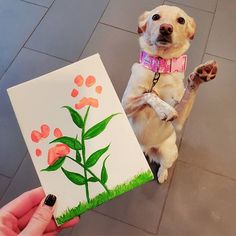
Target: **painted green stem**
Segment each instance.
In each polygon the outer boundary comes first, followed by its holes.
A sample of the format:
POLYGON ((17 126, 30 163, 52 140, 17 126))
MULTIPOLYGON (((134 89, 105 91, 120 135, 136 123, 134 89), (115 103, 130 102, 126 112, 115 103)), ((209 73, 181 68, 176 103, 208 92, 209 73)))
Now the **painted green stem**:
MULTIPOLYGON (((91 106, 89 106, 86 112, 84 119, 84 124, 82 129, 81 138, 82 153, 82 157, 83 163, 85 166, 86 161, 86 157, 85 154, 86 156, 85 144, 84 135, 85 131, 85 127, 88 115, 90 107, 91 106)), ((85 167, 83 168, 84 170, 84 176, 86 180, 85 184, 86 194, 87 202, 90 202, 89 191, 87 177, 87 169, 85 167)))
MULTIPOLYGON (((109 192, 109 190, 106 186, 106 185, 101 182, 101 181, 91 170, 87 169, 86 169, 93 177, 97 178, 99 183, 103 186, 106 191, 109 192)), ((79 164, 84 170, 86 168, 83 164, 79 163, 71 157, 69 156, 64 156, 70 159, 76 163, 79 164)))

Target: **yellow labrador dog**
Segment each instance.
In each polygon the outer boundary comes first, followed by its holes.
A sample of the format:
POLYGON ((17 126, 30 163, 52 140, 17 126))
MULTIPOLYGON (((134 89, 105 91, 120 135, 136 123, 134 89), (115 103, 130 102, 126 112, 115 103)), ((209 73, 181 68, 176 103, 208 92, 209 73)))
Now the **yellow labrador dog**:
POLYGON ((194 36, 196 25, 193 18, 189 16, 182 10, 173 6, 162 5, 150 11, 146 11, 140 16, 138 29, 140 46, 141 50, 140 55, 140 63, 135 63, 132 68, 132 73, 126 89, 122 99, 122 104, 142 148, 145 154, 147 154, 150 160, 161 164, 157 174, 158 181, 162 183, 168 178, 168 170, 177 158, 178 154, 178 150, 176 144, 176 131, 181 130, 190 112, 195 99, 197 89, 201 83, 214 79, 217 71, 217 65, 215 61, 210 61, 195 68, 194 72, 189 76, 186 88, 184 88, 184 73, 186 68, 187 56, 183 54, 188 50, 190 43, 194 36))

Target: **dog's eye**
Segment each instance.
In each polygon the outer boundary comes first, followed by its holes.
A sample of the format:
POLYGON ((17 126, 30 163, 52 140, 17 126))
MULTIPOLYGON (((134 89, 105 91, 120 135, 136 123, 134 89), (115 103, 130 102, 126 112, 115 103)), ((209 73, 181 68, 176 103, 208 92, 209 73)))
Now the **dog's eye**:
POLYGON ((179 17, 178 19, 177 17, 177 22, 181 24, 185 24, 185 19, 183 17, 179 17))
POLYGON ((155 14, 152 16, 152 20, 155 21, 159 20, 160 19, 160 15, 159 14, 155 14))

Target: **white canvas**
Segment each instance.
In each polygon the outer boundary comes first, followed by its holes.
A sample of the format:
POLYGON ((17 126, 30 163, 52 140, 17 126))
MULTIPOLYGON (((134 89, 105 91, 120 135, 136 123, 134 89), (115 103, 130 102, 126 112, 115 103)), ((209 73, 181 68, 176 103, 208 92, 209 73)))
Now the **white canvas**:
POLYGON ((46 195, 50 193, 57 196, 57 203, 54 216, 59 225, 77 215, 133 188, 152 179, 152 174, 113 87, 100 58, 97 54, 50 73, 8 89, 8 93, 32 160, 46 195), (87 110, 88 116, 84 127, 84 120, 87 110), (97 123, 101 124, 94 127, 97 123))

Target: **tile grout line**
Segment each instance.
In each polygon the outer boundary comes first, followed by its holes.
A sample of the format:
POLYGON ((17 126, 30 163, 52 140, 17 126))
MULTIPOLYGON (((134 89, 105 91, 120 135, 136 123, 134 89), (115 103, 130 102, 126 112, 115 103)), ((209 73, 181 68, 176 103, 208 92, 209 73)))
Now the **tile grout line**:
MULTIPOLYGON (((207 39, 206 44, 204 49, 203 54, 201 58, 201 62, 203 62, 204 56, 206 52, 209 40, 211 32, 215 17, 216 11, 215 11, 213 15, 213 18, 211 23, 210 28, 207 39)), ((216 9, 217 9, 218 4, 218 0, 217 0, 216 9)))
POLYGON ((108 7, 109 3, 110 5, 110 0, 109 0, 102 13, 95 26, 92 32, 91 33, 91 34, 86 43, 78 58, 79 59, 80 59, 82 55, 85 50, 85 49, 87 46, 95 31, 99 23, 105 12, 108 7))
POLYGON ((23 155, 23 159, 20 163, 18 167, 14 173, 13 172, 13 177, 5 175, 5 174, 0 173, 0 175, 4 175, 3 176, 8 178, 11 179, 15 177, 15 175, 17 172, 19 168, 19 167, 28 153, 28 149, 26 148, 27 149, 25 154, 23 155))
MULTIPOLYGON (((180 159, 177 159, 175 163, 174 163, 172 176, 171 177, 170 181, 166 195, 161 213, 158 223, 156 231, 156 235, 158 234, 162 220, 164 213, 166 205, 167 200, 169 193, 173 180, 174 176, 177 163, 177 161, 180 159)), ((178 153, 180 149, 182 144, 184 133, 186 128, 186 124, 188 120, 186 120, 186 121, 183 128, 182 127, 182 131, 178 147, 178 153)))
POLYGON ((130 33, 137 35, 138 35, 138 34, 132 31, 125 29, 112 25, 105 23, 100 21, 99 23, 103 25, 107 26, 120 30, 130 33))
MULTIPOLYGON (((102 16, 99 21, 100 24, 111 27, 116 29, 121 30, 125 32, 131 33, 137 35, 139 34, 130 30, 125 29, 117 26, 106 23, 101 21, 101 20, 103 16, 102 16)), ((162 6, 164 4, 165 0, 163 0, 161 4, 162 6)), ((104 16, 104 13, 103 14, 104 16)))
MULTIPOLYGON (((213 18, 211 23, 210 28, 207 39, 206 46, 205 46, 201 60, 202 63, 205 54, 211 55, 214 56, 235 62, 235 61, 225 58, 224 58, 220 56, 214 55, 206 52, 207 47, 211 31, 214 21, 217 7, 218 5, 218 0, 217 1, 217 2, 214 13, 213 18)), ((232 181, 236 181, 236 179, 234 179, 228 176, 223 175, 219 173, 206 169, 201 167, 184 161, 180 159, 178 159, 178 161, 197 168, 212 174, 232 180, 232 181)), ((166 204, 166 203, 171 186, 174 176, 174 174, 176 167, 177 162, 174 167, 173 174, 168 190, 161 214, 161 215, 157 229, 156 234, 158 234, 163 216, 166 204)), ((179 146, 178 148, 179 150, 182 144, 185 129, 186 125, 181 136, 179 146)), ((200 9, 199 9, 197 10, 202 10, 200 9)), ((211 12, 210 12, 208 13, 213 13, 211 12)), ((172 2, 171 0, 170 2, 172 2)), ((182 5, 184 5, 183 3, 182 5)), ((196 7, 195 9, 197 9, 196 7)), ((208 12, 207 10, 206 12, 208 12)))
POLYGON ((177 164, 177 160, 174 164, 173 169, 173 171, 170 181, 167 192, 166 197, 164 201, 164 202, 161 212, 160 218, 159 218, 156 230, 156 235, 158 234, 160 227, 163 217, 166 206, 167 201, 171 186, 172 186, 173 181, 176 168, 177 164))
POLYGON ((111 219, 119 222, 123 224, 125 224, 137 229, 149 234, 154 235, 156 234, 150 231, 148 231, 144 229, 138 227, 127 222, 123 221, 119 219, 108 215, 103 213, 96 210, 91 210, 94 212, 101 215, 111 219))
POLYGON ((62 58, 49 54, 45 52, 43 52, 39 50, 35 49, 34 49, 26 46, 22 48, 25 49, 29 50, 42 54, 43 54, 57 59, 62 60, 66 62, 73 63, 73 61, 70 61, 66 59, 62 58))
POLYGON ((0 176, 4 177, 8 179, 10 179, 12 178, 4 174, 0 173, 0 176))
POLYGON ((19 50, 16 54, 15 56, 5 70, 0 78, 0 82, 1 80, 6 73, 14 62, 17 57, 20 53, 22 49, 23 48, 24 48, 26 44, 32 35, 35 31, 36 29, 42 21, 54 3, 56 1, 54 0, 50 7, 49 8, 45 8, 47 9, 42 17, 36 25, 28 37, 25 41, 21 48, 19 50))
POLYGON ((225 175, 211 170, 197 165, 193 163, 190 163, 184 160, 180 159, 177 161, 179 161, 190 166, 197 168, 209 173, 225 178, 229 179, 230 180, 235 182, 236 180, 235 178, 228 176, 225 175))
MULTIPOLYGON (((21 48, 19 50, 16 54, 15 56, 5 70, 0 78, 0 81, 9 69, 21 51, 24 47, 26 43, 34 32, 38 26, 42 21, 51 7, 54 3, 55 0, 54 0, 50 7, 48 8, 47 9, 42 17, 36 25, 31 33, 25 41, 21 48)), ((26 151, 26 152, 23 159, 18 167, 12 177, 9 177, 10 179, 9 183, 1 198, 2 199, 6 193, 10 186, 18 171, 22 165, 28 153, 28 151, 26 151)))
POLYGON ((216 5, 214 11, 215 14, 218 6, 218 4, 219 0, 217 0, 216 5))
POLYGON ((236 62, 236 60, 231 59, 217 55, 210 53, 206 52, 203 54, 208 55, 220 58, 226 60, 233 62, 236 62))
POLYGON ((37 6, 45 8, 49 9, 48 8, 48 7, 34 3, 30 2, 26 0, 19 0, 22 2, 26 3, 37 6))
POLYGON ((37 28, 41 23, 46 15, 48 13, 55 1, 56 0, 54 0, 52 4, 48 7, 45 13, 41 19, 31 33, 23 45, 21 49, 25 47, 26 44, 30 38, 37 28))
POLYGON ((214 14, 214 11, 205 10, 200 8, 189 5, 182 3, 175 2, 171 0, 165 0, 165 2, 169 2, 175 4, 181 5, 185 7, 187 7, 197 10, 208 13, 214 14))
POLYGON ((2 200, 8 190, 11 185, 12 182, 16 175, 23 163, 23 162, 25 159, 28 153, 28 151, 26 151, 26 152, 23 159, 22 160, 15 172, 12 177, 8 177, 10 180, 6 188, 6 189, 2 195, 2 198, 1 196, 0 200, 2 200))

